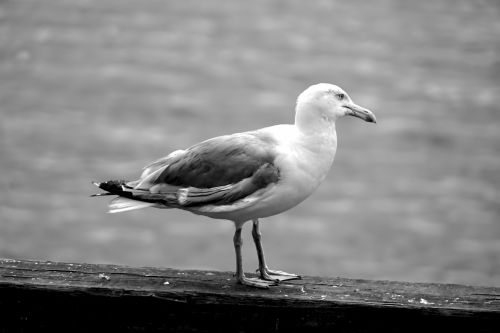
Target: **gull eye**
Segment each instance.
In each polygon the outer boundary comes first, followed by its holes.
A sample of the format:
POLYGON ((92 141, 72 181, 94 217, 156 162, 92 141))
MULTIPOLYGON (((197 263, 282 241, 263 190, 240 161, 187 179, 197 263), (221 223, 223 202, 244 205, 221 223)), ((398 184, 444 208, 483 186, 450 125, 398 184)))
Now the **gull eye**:
POLYGON ((339 94, 336 94, 337 99, 340 100, 344 100, 345 98, 345 94, 341 93, 337 93, 339 94))

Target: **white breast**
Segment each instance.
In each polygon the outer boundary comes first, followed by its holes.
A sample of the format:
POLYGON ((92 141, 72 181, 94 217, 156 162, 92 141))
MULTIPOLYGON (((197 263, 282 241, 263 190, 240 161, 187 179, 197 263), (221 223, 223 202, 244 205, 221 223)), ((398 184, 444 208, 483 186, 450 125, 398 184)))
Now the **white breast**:
POLYGON ((280 180, 279 184, 275 189, 275 195, 271 198, 276 204, 276 214, 289 209, 301 202, 313 193, 325 178, 329 171, 333 162, 336 151, 336 143, 337 143, 335 131, 330 133, 312 136, 305 136, 296 130, 295 126, 293 126, 294 131, 290 131, 286 136, 282 136, 282 141, 280 145, 280 155, 275 162, 280 170, 280 180))

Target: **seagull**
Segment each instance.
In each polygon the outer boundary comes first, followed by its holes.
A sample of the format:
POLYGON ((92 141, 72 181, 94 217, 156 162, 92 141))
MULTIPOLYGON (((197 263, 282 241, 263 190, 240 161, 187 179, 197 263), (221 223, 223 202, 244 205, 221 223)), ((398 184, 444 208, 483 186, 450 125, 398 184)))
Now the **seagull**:
POLYGON ((181 209, 211 218, 230 220, 236 225, 233 240, 236 256, 236 282, 243 285, 266 289, 283 281, 302 278, 295 274, 269 269, 266 263, 259 225, 259 219, 279 214, 292 208, 310 196, 325 178, 334 160, 337 146, 336 121, 345 116, 353 116, 369 122, 376 123, 375 115, 369 110, 354 103, 344 90, 334 84, 320 83, 309 87, 297 97, 294 124, 282 124, 251 131, 215 137, 194 145, 184 150, 177 150, 145 166, 139 179, 134 181, 113 180, 93 183, 105 192, 92 196, 117 195, 109 204, 109 213, 116 213, 149 207, 181 209), (243 268, 241 231, 247 221, 253 222, 252 234, 258 257, 258 278, 246 277, 243 268))

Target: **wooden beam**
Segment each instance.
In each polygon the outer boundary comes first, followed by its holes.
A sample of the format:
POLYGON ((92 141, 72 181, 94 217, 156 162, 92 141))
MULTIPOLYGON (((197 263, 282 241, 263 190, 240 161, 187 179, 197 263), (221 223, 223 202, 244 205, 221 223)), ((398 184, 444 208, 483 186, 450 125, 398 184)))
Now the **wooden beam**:
POLYGON ((364 280, 336 278, 306 277, 302 280, 285 282, 268 290, 259 290, 235 284, 231 273, 210 271, 178 270, 163 268, 135 268, 122 266, 10 260, 0 260, 0 331, 105 331, 183 331, 294 332, 317 331, 372 332, 408 332, 437 331, 498 332, 500 321, 500 288, 457 285, 364 280))

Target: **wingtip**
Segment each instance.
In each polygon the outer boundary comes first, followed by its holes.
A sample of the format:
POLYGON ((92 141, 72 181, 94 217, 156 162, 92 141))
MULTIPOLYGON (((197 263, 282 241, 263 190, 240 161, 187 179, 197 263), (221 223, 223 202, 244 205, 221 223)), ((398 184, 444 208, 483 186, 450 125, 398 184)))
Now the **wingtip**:
MULTIPOLYGON (((103 196, 112 195, 112 193, 107 192, 105 193, 99 193, 90 195, 90 197, 96 197, 103 196)), ((101 188, 101 184, 103 184, 98 182, 92 181, 91 181, 92 184, 99 188, 101 188)))

